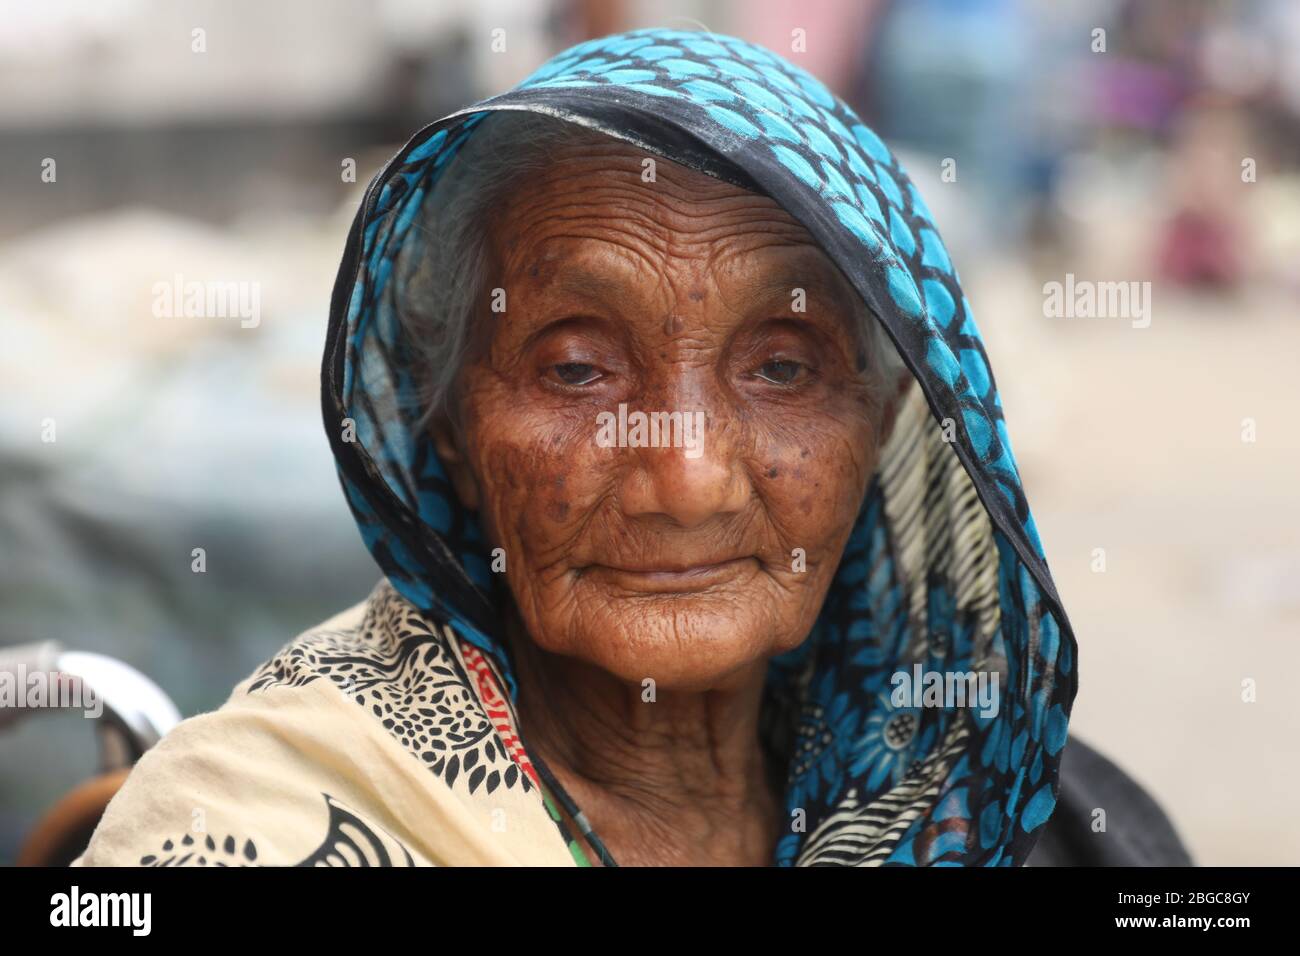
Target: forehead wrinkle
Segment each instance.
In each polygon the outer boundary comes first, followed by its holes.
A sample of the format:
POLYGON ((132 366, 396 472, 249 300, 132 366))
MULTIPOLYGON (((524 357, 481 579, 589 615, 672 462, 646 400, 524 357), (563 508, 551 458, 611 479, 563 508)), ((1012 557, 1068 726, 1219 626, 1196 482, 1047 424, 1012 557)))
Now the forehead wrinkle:
POLYGON ((771 198, 722 181, 660 157, 654 183, 642 179, 644 152, 621 142, 585 145, 580 153, 573 147, 561 147, 530 189, 515 192, 506 203, 517 215, 526 216, 552 204, 563 204, 562 218, 581 218, 584 211, 594 208, 600 214, 611 201, 624 219, 628 213, 642 213, 647 225, 671 232, 675 227, 709 241, 712 232, 744 225, 797 235, 804 232, 803 227, 771 198))
POLYGON ((637 188, 586 189, 579 193, 548 192, 513 206, 497 227, 504 232, 523 236, 525 245, 535 246, 551 238, 592 238, 643 246, 663 255, 683 254, 679 251, 739 243, 753 248, 782 243, 796 245, 810 240, 802 226, 786 217, 780 209, 747 202, 720 204, 695 203, 678 210, 657 195, 637 188))
MULTIPOLYGON (((776 242, 754 249, 730 250, 724 253, 717 273, 725 279, 729 294, 758 304, 778 300, 788 307, 795 289, 803 289, 810 303, 820 303, 853 312, 862 307, 861 299, 833 263, 809 235, 807 242, 776 242), (790 249, 791 254, 771 256, 754 254, 768 248, 790 249), (749 276, 749 271, 758 271, 756 276, 749 276)), ((805 314, 790 311, 790 317, 798 318, 805 314)))
POLYGON ((642 243, 627 244, 606 237, 575 233, 557 233, 526 247, 527 256, 520 266, 526 265, 528 259, 558 264, 558 268, 549 268, 539 275, 538 289, 543 292, 574 296, 621 313, 628 305, 629 299, 659 289, 659 271, 642 243), (565 247, 546 250, 546 246, 558 243, 565 247), (646 282, 647 276, 657 281, 646 282))
POLYGON ((761 301, 789 303, 793 288, 805 288, 811 301, 830 299, 843 306, 845 298, 831 276, 835 272, 806 228, 771 198, 712 178, 667 160, 660 160, 656 183, 641 179, 643 152, 615 141, 581 155, 563 147, 534 188, 514 193, 498 209, 496 239, 502 243, 507 275, 548 263, 537 288, 590 301, 598 307, 623 314, 632 302, 658 324, 672 314, 685 321, 653 337, 684 345, 707 327, 710 309, 741 316, 761 301), (631 274, 624 273, 620 263, 630 264, 631 274))
POLYGON ((573 142, 562 144, 552 152, 549 165, 538 181, 561 182, 565 179, 587 179, 609 173, 611 178, 649 187, 658 193, 676 197, 689 204, 721 197, 753 196, 757 194, 623 141, 610 138, 598 133, 577 136, 573 142), (648 184, 643 178, 646 159, 653 160, 655 181, 648 184))

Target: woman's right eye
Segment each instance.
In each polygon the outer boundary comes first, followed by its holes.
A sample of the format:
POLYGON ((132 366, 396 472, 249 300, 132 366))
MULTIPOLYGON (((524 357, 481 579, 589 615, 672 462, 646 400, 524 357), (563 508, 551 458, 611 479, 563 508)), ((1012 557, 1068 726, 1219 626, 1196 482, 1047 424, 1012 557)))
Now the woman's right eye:
POLYGON ((589 384, 602 377, 599 371, 594 365, 583 363, 560 363, 550 367, 559 381, 565 385, 576 386, 589 384))

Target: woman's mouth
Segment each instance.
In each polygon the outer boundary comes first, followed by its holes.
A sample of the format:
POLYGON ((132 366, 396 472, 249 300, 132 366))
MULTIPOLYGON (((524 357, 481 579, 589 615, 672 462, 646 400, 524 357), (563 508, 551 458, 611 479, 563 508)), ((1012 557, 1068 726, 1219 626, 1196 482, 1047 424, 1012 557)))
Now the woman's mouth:
POLYGON ((696 563, 678 562, 664 562, 652 564, 618 565, 592 564, 583 569, 584 574, 629 593, 666 594, 699 592, 734 582, 758 569, 758 559, 752 556, 696 563))

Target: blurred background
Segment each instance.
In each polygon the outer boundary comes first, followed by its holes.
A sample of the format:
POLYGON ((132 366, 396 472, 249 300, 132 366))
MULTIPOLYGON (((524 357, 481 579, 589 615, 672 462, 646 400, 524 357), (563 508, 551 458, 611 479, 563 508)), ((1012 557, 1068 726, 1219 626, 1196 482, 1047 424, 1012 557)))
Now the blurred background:
MULTIPOLYGON (((1168 811, 1200 864, 1300 864, 1300 721, 1290 681, 1300 675, 1300 384, 1300 4, 1290 0, 518 0, 230 2, 226 0, 0 0, 0 646, 47 640, 120 658, 155 679, 187 716, 220 706, 232 687, 292 636, 366 596, 378 576, 345 507, 319 420, 318 371, 333 278, 363 186, 409 134, 443 114, 515 84, 554 52, 588 37, 643 26, 717 30, 767 45, 825 80, 897 149, 940 224, 987 342, 1027 491, 1081 649, 1081 686, 1071 727, 1146 785, 1168 811), (1045 316, 1044 283, 1077 280, 1151 282, 1150 323, 1045 316), (153 285, 174 278, 258 283, 261 321, 154 317, 153 285), (493 30, 505 30, 506 51, 493 52, 493 30), (201 546, 207 570, 191 569, 201 546)), ((45 713, 0 730, 0 863, 11 862, 34 820, 96 767, 95 737, 80 715, 45 713)))

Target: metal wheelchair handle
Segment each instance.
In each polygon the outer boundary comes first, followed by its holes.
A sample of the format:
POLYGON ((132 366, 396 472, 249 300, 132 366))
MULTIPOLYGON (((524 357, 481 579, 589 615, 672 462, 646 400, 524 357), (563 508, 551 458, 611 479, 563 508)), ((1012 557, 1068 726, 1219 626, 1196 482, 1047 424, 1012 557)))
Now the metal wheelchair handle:
MULTIPOLYGON (((0 675, 9 675, 13 682, 15 693, 22 694, 25 690, 23 683, 26 675, 38 672, 48 672, 57 670, 57 662, 63 648, 56 640, 19 645, 0 647, 0 675)), ((29 709, 16 706, 6 706, 0 699, 0 728, 17 721, 29 713, 29 709)))
MULTIPOLYGON (((9 674, 17 682, 34 673, 58 675, 58 680, 70 678, 83 684, 104 706, 97 724, 101 770, 106 771, 130 766, 181 720, 180 714, 168 695, 151 680, 133 667, 105 655, 64 650, 58 642, 51 641, 0 648, 0 674, 9 674)), ((0 706, 0 728, 29 714, 36 708, 0 706)), ((16 691, 21 694, 25 687, 17 686, 16 691)))

